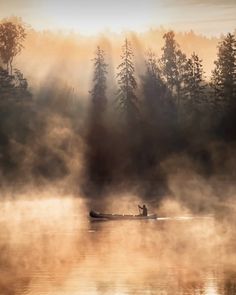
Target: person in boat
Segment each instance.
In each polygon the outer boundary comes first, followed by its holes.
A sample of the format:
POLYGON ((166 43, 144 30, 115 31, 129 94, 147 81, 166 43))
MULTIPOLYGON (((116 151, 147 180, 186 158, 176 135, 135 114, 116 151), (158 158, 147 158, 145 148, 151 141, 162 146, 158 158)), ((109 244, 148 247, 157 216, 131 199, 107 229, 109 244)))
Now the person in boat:
POLYGON ((139 205, 138 204, 139 209, 143 210, 142 211, 142 214, 140 215, 147 216, 148 215, 148 211, 146 206, 144 203, 143 207, 139 205))

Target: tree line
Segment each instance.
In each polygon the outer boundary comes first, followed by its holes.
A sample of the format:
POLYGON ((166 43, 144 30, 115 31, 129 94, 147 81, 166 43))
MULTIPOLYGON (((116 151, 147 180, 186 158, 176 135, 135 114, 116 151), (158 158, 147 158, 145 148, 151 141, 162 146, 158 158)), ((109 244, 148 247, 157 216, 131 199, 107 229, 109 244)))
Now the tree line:
MULTIPOLYGON (((91 92, 91 114, 87 140, 88 145, 87 160, 87 170, 90 189, 94 183, 96 193, 100 187, 102 195, 107 187, 111 184, 122 185, 129 182, 131 187, 139 186, 148 196, 162 194, 167 191, 166 174, 162 167, 162 162, 175 153, 183 153, 200 162, 200 172, 207 176, 215 174, 212 156, 208 148, 210 142, 216 140, 236 139, 235 125, 236 103, 236 43, 234 35, 229 34, 219 43, 217 57, 212 74, 209 81, 205 76, 202 60, 195 51, 188 58, 175 39, 175 35, 172 30, 164 34, 164 44, 160 58, 152 50, 148 50, 145 59, 145 69, 140 77, 136 76, 134 56, 134 52, 130 41, 126 38, 122 47, 121 60, 117 68, 117 89, 115 93, 111 109, 107 95, 107 86, 108 64, 106 63, 104 51, 98 46, 95 53, 94 64, 93 83, 91 92)), ((222 171, 217 172, 224 173, 223 164, 222 171)))
MULTIPOLYGON (((146 99, 150 99, 151 93, 155 94, 155 101, 170 100, 174 103, 179 115, 184 108, 201 108, 206 103, 210 106, 217 108, 225 108, 234 104, 235 94, 235 74, 236 45, 235 36, 229 33, 219 44, 217 58, 210 82, 206 82, 202 61, 198 55, 194 51, 189 58, 182 51, 175 39, 175 35, 172 30, 164 34, 164 44, 161 57, 158 59, 155 53, 149 49, 146 55, 145 61, 146 69, 141 78, 142 82, 141 88, 146 99)), ((28 87, 27 83, 19 69, 13 69, 13 60, 20 53, 23 48, 23 43, 26 37, 26 33, 25 26, 20 23, 14 23, 9 20, 5 20, 0 23, 0 63, 1 90, 9 88, 13 85, 22 91, 28 87)), ((131 43, 126 38, 122 49, 121 62, 117 68, 117 82, 118 86, 117 105, 120 110, 127 113, 131 116, 140 112, 140 102, 142 99, 137 97, 136 91, 138 86, 135 74, 135 64, 133 59, 134 55, 131 43)), ((98 46, 94 60, 94 84, 91 92, 93 101, 97 108, 104 110, 106 105, 106 79, 108 66, 105 61, 104 51, 98 46)), ((153 106, 156 102, 148 102, 153 106)), ((0 96, 4 96, 3 92, 0 96)))
MULTIPOLYGON (((236 104, 235 100, 236 74, 236 43, 235 36, 229 33, 219 44, 217 57, 210 81, 206 79, 201 58, 194 51, 189 58, 183 53, 175 39, 174 31, 170 31, 163 35, 164 41, 161 58, 157 58, 155 53, 149 49, 145 58, 146 72, 141 76, 142 83, 143 97, 138 98, 136 92, 138 86, 135 75, 135 64, 133 59, 134 55, 131 43, 126 38, 122 49, 121 62, 117 68, 117 77, 118 91, 116 100, 118 108, 123 112, 127 113, 129 118, 140 112, 140 104, 142 100, 149 100, 149 105, 152 110, 158 107, 162 108, 164 104, 174 103, 177 114, 181 117, 181 111, 193 109, 210 108, 219 111, 236 104)), ((103 111, 106 103, 106 86, 107 65, 105 61, 105 52, 99 47, 97 47, 94 60, 94 83, 92 91, 92 99, 98 111, 102 107, 103 111)))
MULTIPOLYGON (((0 23, 0 111, 1 115, 0 136, 0 158, 1 172, 5 175, 17 172, 23 164, 23 159, 27 156, 28 148, 34 148, 40 134, 46 130, 45 124, 48 114, 56 112, 61 116, 66 116, 74 127, 73 134, 82 137, 85 143, 83 188, 85 193, 100 196, 112 187, 138 187, 143 196, 162 195, 168 190, 167 173, 161 164, 170 156, 177 153, 184 153, 201 163, 199 172, 207 176, 215 173, 213 160, 207 144, 214 140, 231 141, 236 139, 235 125, 236 121, 236 45, 235 36, 229 33, 219 42, 217 56, 210 81, 205 76, 203 62, 197 53, 193 52, 188 58, 175 39, 173 30, 163 34, 164 44, 159 58, 150 48, 145 55, 145 66, 141 74, 137 74, 134 51, 131 42, 126 38, 121 49, 121 55, 116 75, 117 88, 112 95, 108 94, 108 84, 109 66, 106 60, 106 55, 102 48, 98 45, 93 60, 93 78, 90 93, 90 104, 87 123, 82 125, 86 130, 82 132, 77 123, 82 113, 80 103, 76 105, 76 110, 70 108, 66 112, 64 101, 68 101, 68 93, 49 92, 47 98, 33 99, 28 87, 28 83, 21 71, 13 68, 14 58, 23 50, 26 31, 24 25, 6 20, 0 23), (19 143, 21 147, 19 154, 19 143)), ((48 179, 61 179, 70 172, 60 150, 67 153, 67 145, 63 144, 54 149, 46 144, 36 149, 38 158, 31 170, 35 176, 41 175, 48 179)))

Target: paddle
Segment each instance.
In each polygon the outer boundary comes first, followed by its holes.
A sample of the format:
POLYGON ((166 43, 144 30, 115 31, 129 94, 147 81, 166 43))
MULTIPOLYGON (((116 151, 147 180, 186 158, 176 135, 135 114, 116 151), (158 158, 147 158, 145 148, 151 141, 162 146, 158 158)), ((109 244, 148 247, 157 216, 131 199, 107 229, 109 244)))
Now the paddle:
POLYGON ((138 204, 139 214, 140 215, 141 215, 140 208, 138 204))

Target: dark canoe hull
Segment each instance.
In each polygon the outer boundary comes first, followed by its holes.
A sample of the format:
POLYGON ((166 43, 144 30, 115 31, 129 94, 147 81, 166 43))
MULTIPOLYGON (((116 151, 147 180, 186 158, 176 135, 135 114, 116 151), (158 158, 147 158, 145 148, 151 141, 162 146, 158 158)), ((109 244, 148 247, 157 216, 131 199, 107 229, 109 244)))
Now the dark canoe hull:
POLYGON ((106 214, 100 213, 93 211, 91 211, 89 215, 90 215, 91 220, 144 220, 153 219, 157 219, 157 215, 155 214, 151 214, 147 216, 139 215, 132 215, 110 214, 106 214))

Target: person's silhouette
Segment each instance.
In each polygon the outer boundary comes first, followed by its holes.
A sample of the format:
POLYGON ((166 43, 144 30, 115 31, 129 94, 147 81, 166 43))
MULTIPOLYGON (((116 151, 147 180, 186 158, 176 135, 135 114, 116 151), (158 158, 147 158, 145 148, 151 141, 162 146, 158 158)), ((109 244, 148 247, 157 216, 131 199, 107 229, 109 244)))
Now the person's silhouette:
POLYGON ((147 216, 148 215, 148 211, 146 206, 145 205, 144 203, 143 207, 139 205, 137 206, 142 210, 142 214, 140 215, 147 216))

